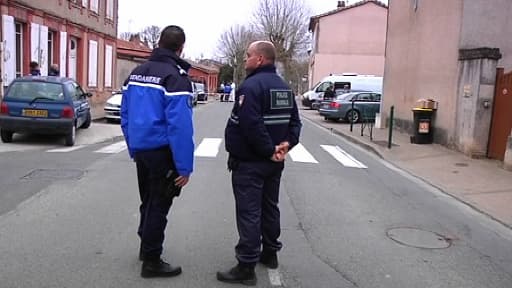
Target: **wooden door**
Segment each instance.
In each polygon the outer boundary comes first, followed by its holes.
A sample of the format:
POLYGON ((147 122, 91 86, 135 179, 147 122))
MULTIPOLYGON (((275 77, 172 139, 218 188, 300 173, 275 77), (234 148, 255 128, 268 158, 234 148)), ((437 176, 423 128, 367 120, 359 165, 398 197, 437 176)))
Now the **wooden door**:
POLYGON ((488 152, 488 158, 503 160, 506 148, 508 137, 510 136, 512 127, 512 71, 505 74, 503 68, 497 68, 497 77, 492 119, 490 138, 488 152))

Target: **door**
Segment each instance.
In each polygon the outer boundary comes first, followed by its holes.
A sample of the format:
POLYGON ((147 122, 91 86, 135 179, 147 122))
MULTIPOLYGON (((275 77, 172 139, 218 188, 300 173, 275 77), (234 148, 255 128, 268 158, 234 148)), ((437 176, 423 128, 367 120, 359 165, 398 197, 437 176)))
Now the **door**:
POLYGON ((74 37, 70 37, 69 48, 70 46, 69 55, 69 60, 68 62, 69 66, 69 70, 68 77, 72 79, 76 80, 77 72, 77 56, 78 42, 76 38, 74 37))
POLYGON ((503 68, 497 68, 497 77, 495 93, 491 129, 488 151, 488 157, 494 159, 503 160, 505 153, 508 138, 511 134, 512 124, 512 71, 505 74, 503 68))

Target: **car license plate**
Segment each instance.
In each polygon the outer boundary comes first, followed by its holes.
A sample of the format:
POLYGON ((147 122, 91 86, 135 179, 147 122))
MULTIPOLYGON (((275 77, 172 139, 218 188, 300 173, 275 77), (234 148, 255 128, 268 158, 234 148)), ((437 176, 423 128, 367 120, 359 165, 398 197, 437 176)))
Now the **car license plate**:
POLYGON ((24 109, 22 110, 22 114, 23 116, 32 117, 36 117, 47 118, 48 116, 48 111, 46 110, 40 110, 28 109, 24 109))
POLYGON ((322 107, 324 109, 328 109, 329 108, 329 104, 323 104, 322 107))

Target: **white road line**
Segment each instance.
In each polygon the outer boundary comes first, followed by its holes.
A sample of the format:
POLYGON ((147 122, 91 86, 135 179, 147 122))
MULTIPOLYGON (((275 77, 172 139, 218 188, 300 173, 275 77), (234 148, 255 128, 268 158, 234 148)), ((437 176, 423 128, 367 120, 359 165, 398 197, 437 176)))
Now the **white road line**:
POLYGON ((118 153, 128 148, 127 147, 125 140, 118 142, 104 147, 93 152, 98 153, 113 154, 118 153))
POLYGON ((338 146, 326 145, 320 145, 324 150, 330 154, 338 161, 342 164, 347 167, 365 169, 368 167, 366 166, 357 160, 338 146))
POLYGON ((294 148, 289 151, 290 158, 291 157, 294 162, 311 163, 318 163, 318 162, 305 148, 301 143, 298 143, 297 145, 293 147, 294 148))
POLYGON ((277 286, 282 287, 283 285, 280 274, 278 269, 268 269, 268 273, 271 285, 273 286, 277 286))
POLYGON ((46 151, 46 152, 55 153, 62 153, 74 151, 82 148, 86 146, 84 145, 76 145, 76 146, 61 148, 51 149, 46 151))
POLYGON ((219 138, 204 138, 200 144, 196 149, 194 153, 195 156, 200 157, 216 157, 219 151, 219 147, 223 139, 219 138))

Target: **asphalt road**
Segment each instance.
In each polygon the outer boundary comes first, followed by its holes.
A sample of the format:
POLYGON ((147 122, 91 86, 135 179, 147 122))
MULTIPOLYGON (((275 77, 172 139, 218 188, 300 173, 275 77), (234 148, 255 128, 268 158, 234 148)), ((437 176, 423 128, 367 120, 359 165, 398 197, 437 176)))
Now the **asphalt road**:
MULTIPOLYGON (((209 102, 195 108, 196 161, 194 173, 190 183, 175 202, 169 217, 164 257, 174 264, 182 265, 184 273, 177 278, 145 280, 139 277, 140 263, 137 259, 139 241, 136 235, 138 219, 138 196, 134 164, 119 144, 121 139, 88 144, 76 150, 57 153, 47 152, 54 148, 31 143, 39 149, 12 149, 0 154, 0 287, 237 287, 215 281, 215 272, 235 265, 234 248, 237 239, 234 218, 234 203, 226 163, 227 155, 224 150, 223 131, 232 103, 209 102), (107 146, 109 153, 97 153, 107 146)), ((276 271, 257 266, 258 287, 366 287, 512 287, 512 232, 506 228, 372 155, 305 119, 300 146, 287 160, 281 190, 282 241, 285 247, 280 254, 280 268, 276 271)))

